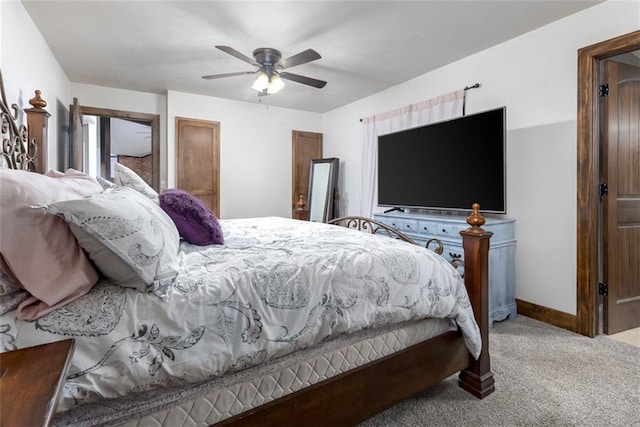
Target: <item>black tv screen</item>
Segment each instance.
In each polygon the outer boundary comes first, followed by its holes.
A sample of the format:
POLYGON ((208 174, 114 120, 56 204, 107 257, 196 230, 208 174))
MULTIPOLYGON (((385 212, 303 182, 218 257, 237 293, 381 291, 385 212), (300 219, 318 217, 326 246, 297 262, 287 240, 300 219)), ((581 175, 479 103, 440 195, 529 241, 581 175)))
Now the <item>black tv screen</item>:
POLYGON ((384 135, 378 136, 378 205, 383 206, 405 208, 418 208, 442 210, 469 211, 473 203, 479 203, 482 212, 506 213, 506 106, 491 110, 384 135))

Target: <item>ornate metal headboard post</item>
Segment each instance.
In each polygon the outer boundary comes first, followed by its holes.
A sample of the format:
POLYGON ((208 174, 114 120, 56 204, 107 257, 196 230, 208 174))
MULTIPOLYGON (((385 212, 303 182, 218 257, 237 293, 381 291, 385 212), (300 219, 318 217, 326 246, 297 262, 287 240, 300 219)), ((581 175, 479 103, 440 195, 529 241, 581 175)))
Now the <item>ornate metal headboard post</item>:
POLYGON ((24 124, 18 125, 18 108, 17 104, 11 104, 12 113, 7 102, 2 75, 0 72, 0 151, 0 167, 8 167, 12 169, 28 170, 41 173, 45 171, 46 166, 48 118, 50 114, 42 107, 46 106, 46 102, 40 98, 40 90, 36 91, 36 96, 30 102, 33 108, 26 109, 28 129, 24 124))
POLYGON ((29 140, 36 140, 35 167, 35 172, 42 173, 46 172, 48 168, 48 119, 51 115, 44 108, 48 104, 41 97, 41 90, 35 90, 35 96, 28 101, 32 107, 24 109, 27 116, 28 136, 29 140))

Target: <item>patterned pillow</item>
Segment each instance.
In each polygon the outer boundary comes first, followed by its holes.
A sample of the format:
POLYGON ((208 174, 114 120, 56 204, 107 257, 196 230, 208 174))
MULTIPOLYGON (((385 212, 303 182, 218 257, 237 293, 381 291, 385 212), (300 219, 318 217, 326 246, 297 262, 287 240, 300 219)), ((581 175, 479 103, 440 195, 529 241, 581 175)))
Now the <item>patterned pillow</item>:
POLYGON ((19 307, 19 304, 28 299, 30 295, 17 281, 10 272, 2 256, 0 254, 0 315, 4 314, 19 307))
POLYGON ((185 191, 177 189, 167 189, 159 196, 160 206, 171 218, 174 222, 181 236, 189 243, 202 246, 216 244, 224 244, 223 232, 216 216, 203 202, 185 191))
POLYGON ((115 165, 114 181, 116 185, 128 187, 133 189, 143 194, 156 203, 159 204, 159 194, 150 186, 137 174, 129 168, 117 162, 115 165))
POLYGON ((80 245, 103 274, 121 286, 130 287, 146 292, 163 293, 176 276, 178 269, 179 234, 171 218, 164 213, 160 207, 138 192, 126 187, 108 188, 102 193, 82 199, 49 204, 46 210, 65 219, 76 237, 80 245))

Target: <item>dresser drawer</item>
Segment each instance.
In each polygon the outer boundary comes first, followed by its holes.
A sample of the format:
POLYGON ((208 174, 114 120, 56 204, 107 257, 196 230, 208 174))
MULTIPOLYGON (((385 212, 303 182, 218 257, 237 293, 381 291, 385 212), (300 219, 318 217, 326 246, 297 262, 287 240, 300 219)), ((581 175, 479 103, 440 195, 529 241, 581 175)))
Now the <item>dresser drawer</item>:
POLYGON ((416 232, 418 227, 418 224, 416 220, 402 220, 401 223, 401 228, 399 228, 399 230, 405 233, 410 232, 416 232))
POLYGON ((388 218, 381 221, 383 222, 391 227, 396 228, 394 229, 400 230, 402 226, 402 220, 394 218, 388 218))
POLYGON ((416 232, 427 235, 433 235, 437 234, 437 232, 438 224, 428 221, 418 221, 417 224, 417 228, 416 232))
POLYGON ((469 227, 467 226, 455 224, 444 224, 436 224, 436 234, 442 236, 446 237, 459 238, 461 237, 459 232, 469 227))
POLYGON ((399 231, 404 233, 411 232, 416 232, 417 228, 417 221, 409 219, 387 218, 379 218, 380 221, 394 228, 399 231))

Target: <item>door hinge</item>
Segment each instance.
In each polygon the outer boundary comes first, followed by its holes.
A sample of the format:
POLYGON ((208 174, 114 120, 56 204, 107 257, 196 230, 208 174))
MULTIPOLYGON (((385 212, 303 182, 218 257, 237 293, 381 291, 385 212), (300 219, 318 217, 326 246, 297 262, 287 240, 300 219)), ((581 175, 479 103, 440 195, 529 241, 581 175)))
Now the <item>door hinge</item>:
POLYGON ((609 85, 605 83, 605 84, 600 85, 599 90, 599 94, 601 97, 605 97, 609 95, 609 85))
POLYGON ((599 295, 607 296, 608 294, 608 285, 604 283, 599 283, 598 290, 599 295))
POLYGON ((608 186, 606 183, 602 183, 601 185, 600 183, 600 195, 601 197, 608 196, 608 186))

